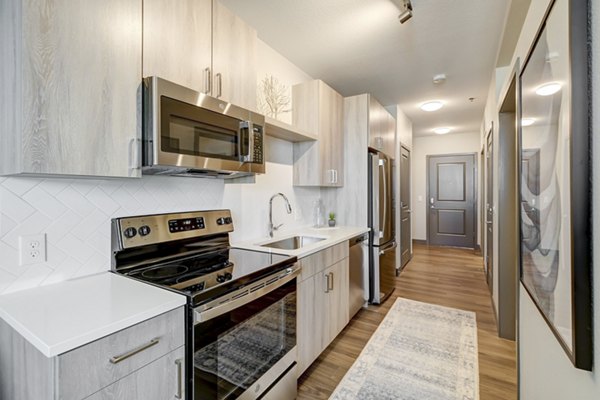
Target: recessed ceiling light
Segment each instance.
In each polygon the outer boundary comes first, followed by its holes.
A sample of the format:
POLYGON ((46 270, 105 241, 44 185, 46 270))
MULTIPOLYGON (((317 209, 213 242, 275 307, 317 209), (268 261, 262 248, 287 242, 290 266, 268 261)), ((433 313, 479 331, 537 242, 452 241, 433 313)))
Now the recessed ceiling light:
POLYGON ((442 108, 444 104, 440 101, 431 101, 429 102, 424 103, 419 107, 424 111, 429 112, 436 111, 442 108))
POLYGON ((549 96, 554 94, 561 90, 561 84, 556 82, 545 84, 536 89, 536 94, 542 96, 549 96))
POLYGON ((435 128, 433 131, 437 134, 441 135, 446 134, 450 132, 450 128, 444 127, 438 127, 440 128, 435 128))
POLYGON ((533 118, 522 118, 521 123, 521 125, 525 127, 533 125, 535 123, 535 119, 533 118))

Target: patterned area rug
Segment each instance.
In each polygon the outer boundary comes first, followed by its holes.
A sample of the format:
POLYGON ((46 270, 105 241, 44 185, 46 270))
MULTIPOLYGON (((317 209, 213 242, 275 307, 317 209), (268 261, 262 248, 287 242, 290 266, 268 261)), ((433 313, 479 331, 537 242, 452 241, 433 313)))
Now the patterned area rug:
POLYGON ((479 400, 479 382, 476 313, 398 298, 351 368, 337 387, 330 399, 341 400, 359 399, 364 400, 381 400, 386 399, 409 400, 479 400))

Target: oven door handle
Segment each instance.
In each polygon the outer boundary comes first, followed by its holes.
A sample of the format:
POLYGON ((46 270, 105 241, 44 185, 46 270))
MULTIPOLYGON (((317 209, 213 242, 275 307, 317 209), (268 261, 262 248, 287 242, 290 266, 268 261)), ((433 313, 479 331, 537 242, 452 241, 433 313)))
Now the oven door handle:
POLYGON ((297 264, 276 274, 268 276, 241 289, 228 295, 229 299, 225 300, 218 299, 194 309, 194 324, 202 323, 249 303, 264 295, 273 291, 294 279, 300 274, 300 268, 297 264))

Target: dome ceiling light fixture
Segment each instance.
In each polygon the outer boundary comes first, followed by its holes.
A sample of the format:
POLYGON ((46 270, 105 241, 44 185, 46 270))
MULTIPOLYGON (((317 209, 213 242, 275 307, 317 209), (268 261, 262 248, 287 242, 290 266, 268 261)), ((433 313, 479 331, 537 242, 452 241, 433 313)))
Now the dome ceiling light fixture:
POLYGON ((522 118, 521 121, 521 125, 524 127, 530 126, 534 124, 535 123, 535 119, 533 118, 522 118))
POLYGON ((539 86, 535 91, 535 93, 540 96, 549 96, 554 94, 561 90, 562 86, 560 83, 556 82, 552 82, 539 86))
POLYGON ((434 129, 433 128, 433 132, 439 135, 443 135, 448 133, 452 130, 450 128, 444 127, 439 127, 434 129))
POLYGON ((435 101, 431 101, 423 103, 420 107, 422 111, 431 112, 436 111, 442 108, 444 104, 442 101, 436 100, 435 101))

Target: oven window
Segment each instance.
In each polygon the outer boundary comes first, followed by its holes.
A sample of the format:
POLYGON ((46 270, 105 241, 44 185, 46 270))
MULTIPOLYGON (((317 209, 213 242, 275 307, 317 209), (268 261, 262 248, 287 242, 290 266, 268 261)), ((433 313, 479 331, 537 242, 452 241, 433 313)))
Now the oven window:
POLYGON ((239 133, 239 121, 231 117, 166 97, 161 97, 161 148, 163 152, 229 160, 239 160, 239 147, 238 143, 239 133))
POLYGON ((194 327, 194 399, 235 399, 248 389, 272 367, 296 346, 296 279, 285 285, 245 305, 205 322, 198 324, 194 327))

